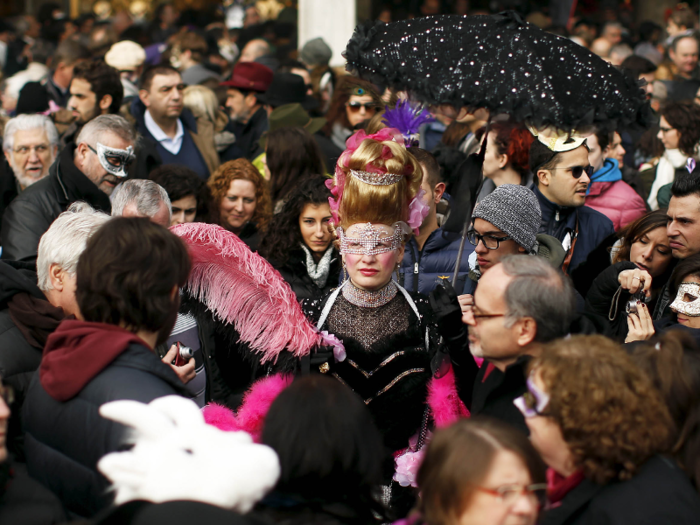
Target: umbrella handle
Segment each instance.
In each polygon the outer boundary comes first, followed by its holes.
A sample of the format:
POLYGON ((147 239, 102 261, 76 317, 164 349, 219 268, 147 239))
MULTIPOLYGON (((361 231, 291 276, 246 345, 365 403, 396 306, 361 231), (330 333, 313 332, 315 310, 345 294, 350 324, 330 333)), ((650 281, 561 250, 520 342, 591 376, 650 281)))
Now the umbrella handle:
MULTIPOLYGON (((462 231, 460 244, 456 260, 455 269, 453 274, 452 285, 456 286, 458 276, 461 265, 461 261, 463 256, 463 251, 469 226, 471 222, 471 216, 473 212, 473 207, 465 220, 465 221, 462 231)), ((478 157, 482 164, 484 159, 487 143, 488 134, 490 130, 491 118, 490 116, 485 127, 484 135, 484 139, 479 152, 478 157)), ((483 174, 474 199, 475 201, 482 189, 484 181, 483 174)))

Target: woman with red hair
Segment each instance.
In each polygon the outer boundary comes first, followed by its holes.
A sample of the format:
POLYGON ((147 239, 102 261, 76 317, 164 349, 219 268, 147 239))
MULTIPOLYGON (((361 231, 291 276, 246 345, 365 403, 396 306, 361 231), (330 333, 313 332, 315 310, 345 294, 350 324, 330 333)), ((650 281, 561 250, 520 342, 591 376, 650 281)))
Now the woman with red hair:
MULTIPOLYGON (((529 168, 529 149, 534 138, 528 130, 509 123, 496 122, 491 124, 486 138, 487 144, 482 171, 484 178, 482 190, 478 198, 480 200, 502 184, 513 184, 529 186, 533 182, 533 178, 529 168)), ((481 133, 482 137, 486 128, 482 128, 481 133)))

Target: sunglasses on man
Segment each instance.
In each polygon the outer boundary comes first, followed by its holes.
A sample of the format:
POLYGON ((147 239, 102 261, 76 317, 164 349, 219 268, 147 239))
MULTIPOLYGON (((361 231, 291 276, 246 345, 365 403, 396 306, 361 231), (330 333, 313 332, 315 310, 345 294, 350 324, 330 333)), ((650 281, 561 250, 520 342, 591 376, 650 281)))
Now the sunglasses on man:
POLYGON ((582 175, 585 172, 589 178, 593 175, 594 171, 593 166, 589 165, 587 166, 579 166, 556 168, 549 168, 550 171, 555 170, 569 170, 575 179, 579 179, 582 175))

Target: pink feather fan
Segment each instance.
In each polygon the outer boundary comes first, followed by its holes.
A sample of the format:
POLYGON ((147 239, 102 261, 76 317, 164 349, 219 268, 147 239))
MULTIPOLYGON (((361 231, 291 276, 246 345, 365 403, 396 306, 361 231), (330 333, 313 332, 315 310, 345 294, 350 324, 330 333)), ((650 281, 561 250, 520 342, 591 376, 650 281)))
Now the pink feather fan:
POLYGON ((219 226, 201 223, 187 223, 172 227, 171 231, 186 241, 192 264, 192 270, 185 290, 205 305, 220 320, 232 324, 242 340, 261 355, 261 363, 276 362, 281 352, 287 350, 297 357, 308 354, 313 346, 320 342, 320 335, 304 315, 293 291, 280 275, 264 258, 253 252, 234 234, 219 226))

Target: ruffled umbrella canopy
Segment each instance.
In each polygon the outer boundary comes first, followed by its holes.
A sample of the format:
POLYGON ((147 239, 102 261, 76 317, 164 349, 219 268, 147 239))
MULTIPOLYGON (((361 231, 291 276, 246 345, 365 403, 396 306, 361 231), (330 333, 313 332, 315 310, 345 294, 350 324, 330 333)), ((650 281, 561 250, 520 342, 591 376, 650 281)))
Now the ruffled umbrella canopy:
POLYGON ((465 106, 471 109, 485 108, 493 115, 504 113, 537 128, 553 126, 565 132, 595 127, 605 131, 627 126, 648 127, 654 120, 653 114, 638 81, 629 74, 619 70, 571 40, 548 33, 524 21, 514 11, 496 15, 467 17, 454 15, 432 16, 386 24, 380 22, 357 27, 344 52, 348 70, 356 70, 360 76, 378 84, 409 92, 411 98, 432 105, 449 105, 458 109, 465 106))

